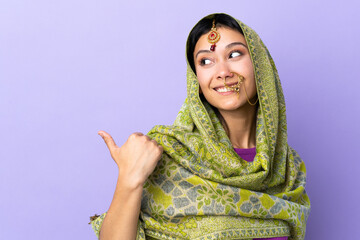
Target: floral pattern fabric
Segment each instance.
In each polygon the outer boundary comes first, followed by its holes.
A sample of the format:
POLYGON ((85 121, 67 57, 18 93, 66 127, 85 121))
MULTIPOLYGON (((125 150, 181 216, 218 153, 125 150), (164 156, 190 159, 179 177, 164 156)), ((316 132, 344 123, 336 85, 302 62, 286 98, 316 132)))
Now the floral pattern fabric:
MULTIPOLYGON (((253 162, 248 162, 238 156, 211 105, 199 98, 199 86, 196 76, 188 63, 187 72, 187 97, 172 126, 157 125, 147 134, 164 147, 164 153, 157 167, 144 186, 141 209, 138 227, 137 239, 247 239, 289 236, 289 240, 301 240, 305 238, 306 224, 310 211, 310 201, 305 189, 306 181, 306 169, 304 163, 296 151, 288 145, 285 101, 277 70, 269 52, 256 32, 241 21, 237 20, 244 33, 254 67, 257 91, 259 99, 256 124, 256 155, 253 162)), ((105 213, 90 223, 98 236, 105 213)))

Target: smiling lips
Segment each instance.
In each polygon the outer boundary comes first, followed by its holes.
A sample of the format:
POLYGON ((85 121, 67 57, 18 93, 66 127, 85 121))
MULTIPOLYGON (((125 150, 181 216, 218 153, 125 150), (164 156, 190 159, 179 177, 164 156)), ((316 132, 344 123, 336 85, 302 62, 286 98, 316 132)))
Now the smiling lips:
POLYGON ((223 87, 218 87, 214 88, 214 90, 220 93, 230 92, 234 92, 235 90, 232 88, 228 88, 231 87, 237 84, 237 82, 235 83, 227 84, 228 87, 225 87, 221 86, 223 87))

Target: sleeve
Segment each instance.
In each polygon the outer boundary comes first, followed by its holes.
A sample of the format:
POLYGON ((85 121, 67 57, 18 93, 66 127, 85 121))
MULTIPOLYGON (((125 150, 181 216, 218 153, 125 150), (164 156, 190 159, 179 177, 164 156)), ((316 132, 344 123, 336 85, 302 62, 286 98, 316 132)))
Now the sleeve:
MULTIPOLYGON (((98 239, 99 239, 99 236, 102 224, 107 212, 104 213, 100 215, 101 216, 95 214, 95 215, 90 217, 90 221, 91 220, 89 224, 91 224, 92 228, 94 231, 98 239)), ((137 233, 137 235, 136 240, 144 240, 146 239, 145 234, 145 232, 141 222, 139 218, 137 233)))
POLYGON ((106 215, 106 212, 100 215, 100 216, 95 214, 94 216, 90 217, 90 221, 91 220, 89 224, 91 224, 92 228, 94 231, 98 239, 99 239, 99 235, 102 224, 104 219, 106 215))

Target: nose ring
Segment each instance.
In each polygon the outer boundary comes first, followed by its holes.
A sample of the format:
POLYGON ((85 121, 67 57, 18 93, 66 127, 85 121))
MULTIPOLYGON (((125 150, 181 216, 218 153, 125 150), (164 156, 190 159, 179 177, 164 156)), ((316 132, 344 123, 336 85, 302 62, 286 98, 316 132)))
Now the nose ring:
MULTIPOLYGON (((237 84, 232 86, 228 86, 226 83, 226 76, 224 79, 224 85, 227 89, 231 91, 235 91, 237 94, 239 99, 239 97, 240 89, 241 85, 245 79, 243 76, 235 72, 230 72, 234 74, 238 77, 238 82, 237 84)), ((245 86, 244 84, 243 86, 248 103, 253 106, 258 102, 259 98, 253 103, 250 102, 245 86)))
POLYGON ((242 75, 241 75, 234 72, 230 72, 232 73, 236 75, 237 75, 238 79, 238 83, 237 84, 232 86, 228 86, 226 83, 226 76, 224 79, 224 86, 229 90, 237 92, 237 93, 239 97, 240 87, 243 82, 244 78, 242 75))

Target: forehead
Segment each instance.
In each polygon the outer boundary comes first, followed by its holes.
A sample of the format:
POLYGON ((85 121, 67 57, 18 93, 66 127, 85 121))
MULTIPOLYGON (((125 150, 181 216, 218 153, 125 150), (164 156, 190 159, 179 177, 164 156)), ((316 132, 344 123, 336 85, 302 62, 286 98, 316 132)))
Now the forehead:
MULTIPOLYGON (((239 31, 226 27, 218 27, 217 30, 218 31, 220 35, 220 39, 216 44, 217 47, 224 47, 229 44, 235 42, 242 42, 246 47, 247 45, 245 38, 239 31)), ((194 53, 202 49, 208 49, 211 45, 208 41, 207 37, 210 31, 209 32, 201 36, 195 46, 194 53)))

